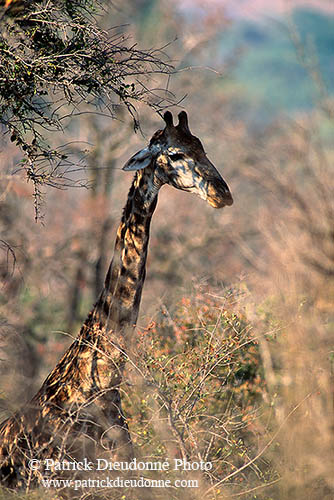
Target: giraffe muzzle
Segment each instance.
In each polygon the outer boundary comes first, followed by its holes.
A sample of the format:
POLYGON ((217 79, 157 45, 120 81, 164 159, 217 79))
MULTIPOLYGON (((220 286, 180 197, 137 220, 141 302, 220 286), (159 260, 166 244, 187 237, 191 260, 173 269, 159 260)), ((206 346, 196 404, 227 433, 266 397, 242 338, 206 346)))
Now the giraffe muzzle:
POLYGON ((225 181, 221 178, 220 180, 212 183, 208 186, 207 202, 214 208, 222 208, 225 206, 231 206, 233 203, 233 199, 230 191, 225 181))

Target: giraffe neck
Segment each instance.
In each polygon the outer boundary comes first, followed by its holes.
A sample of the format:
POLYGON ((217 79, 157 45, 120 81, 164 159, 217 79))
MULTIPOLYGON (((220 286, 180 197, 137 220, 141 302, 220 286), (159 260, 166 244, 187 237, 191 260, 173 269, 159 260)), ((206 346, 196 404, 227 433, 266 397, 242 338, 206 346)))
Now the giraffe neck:
POLYGON ((106 277, 104 287, 94 309, 101 324, 108 330, 118 331, 136 324, 145 277, 147 252, 151 219, 157 203, 157 195, 161 186, 154 180, 154 172, 148 169, 137 172, 129 192, 128 199, 123 211, 123 215, 117 233, 113 258, 106 277))

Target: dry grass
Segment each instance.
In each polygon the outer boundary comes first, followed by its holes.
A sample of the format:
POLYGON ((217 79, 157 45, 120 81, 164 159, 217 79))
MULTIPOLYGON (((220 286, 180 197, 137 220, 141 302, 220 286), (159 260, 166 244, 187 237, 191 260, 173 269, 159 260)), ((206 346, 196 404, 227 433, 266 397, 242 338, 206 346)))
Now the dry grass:
MULTIPOLYGON (((320 127, 329 123, 321 111, 293 122, 282 122, 259 138, 251 138, 243 124, 225 121, 220 141, 212 141, 212 129, 219 130, 220 107, 215 103, 209 130, 202 129, 212 147, 212 159, 223 157, 226 165, 224 172, 235 197, 235 206, 224 212, 214 212, 197 200, 172 191, 162 193, 153 228, 142 311, 150 314, 149 319, 142 317, 129 355, 128 372, 122 390, 137 455, 146 461, 163 458, 195 461, 204 458, 213 463, 212 471, 183 475, 200 481, 197 489, 128 491, 101 493, 99 498, 175 498, 288 500, 292 499, 329 500, 334 498, 333 469, 334 310, 333 147, 321 138, 320 127)), ((61 194, 61 201, 51 199, 54 223, 47 226, 45 239, 35 257, 37 229, 26 224, 24 195, 6 193, 7 212, 1 212, 2 220, 7 221, 6 240, 25 250, 18 253, 15 274, 3 273, 7 287, 2 302, 4 314, 22 340, 37 355, 39 375, 32 374, 35 386, 53 365, 65 344, 50 335, 50 304, 57 304, 53 317, 55 329, 67 331, 68 300, 79 265, 86 272, 79 285, 81 306, 76 324, 90 307, 97 253, 98 226, 108 210, 101 200, 89 200, 90 212, 80 208, 88 206, 86 195, 61 194), (32 335, 25 329, 25 324, 30 324, 32 335)), ((25 368, 21 366, 21 378, 16 378, 8 363, 5 368, 6 377, 2 379, 3 406, 14 408, 22 403, 15 395, 25 368)), ((124 179, 116 171, 112 214, 116 221, 126 191, 124 179)), ((199 123, 202 110, 194 107, 192 121, 199 123)), ((46 498, 44 489, 25 498, 46 498)), ((180 475, 172 470, 168 475, 172 481, 180 475)), ((79 491, 78 495, 85 499, 87 491, 79 491)))

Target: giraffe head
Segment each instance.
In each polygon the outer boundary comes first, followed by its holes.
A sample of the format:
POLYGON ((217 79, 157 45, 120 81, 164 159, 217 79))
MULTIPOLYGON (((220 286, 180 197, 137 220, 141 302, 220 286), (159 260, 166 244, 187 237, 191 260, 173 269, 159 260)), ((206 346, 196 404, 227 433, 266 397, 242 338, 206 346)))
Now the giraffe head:
POLYGON ((148 146, 135 154, 122 168, 127 171, 132 171, 146 169, 152 171, 154 184, 158 186, 169 184, 179 189, 197 194, 215 208, 220 208, 233 203, 232 196, 226 183, 207 156, 200 140, 191 133, 188 124, 187 112, 183 111, 178 115, 179 123, 174 127, 172 114, 168 111, 164 113, 165 128, 156 132, 152 137, 148 146))

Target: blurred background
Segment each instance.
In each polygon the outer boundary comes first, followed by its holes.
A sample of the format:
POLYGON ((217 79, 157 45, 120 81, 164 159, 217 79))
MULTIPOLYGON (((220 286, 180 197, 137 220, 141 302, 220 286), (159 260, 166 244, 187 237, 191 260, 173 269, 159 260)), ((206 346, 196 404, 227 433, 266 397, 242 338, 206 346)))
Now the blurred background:
MULTIPOLYGON (((188 112, 191 132, 200 138, 209 157, 229 184, 235 205, 216 211, 197 198, 166 187, 161 192, 152 225, 146 280, 138 324, 140 329, 153 322, 166 322, 160 333, 166 336, 173 321, 182 324, 178 305, 188 299, 196 317, 201 317, 207 296, 235 297, 230 309, 243 316, 258 340, 260 373, 264 384, 254 406, 268 418, 248 440, 254 457, 265 448, 267 476, 259 471, 255 482, 232 490, 231 495, 245 498, 330 500, 334 498, 333 470, 334 294, 334 194, 333 171, 334 147, 334 6, 332 1, 262 0, 128 0, 111 2, 110 10, 98 19, 105 29, 117 26, 142 48, 162 47, 176 69, 172 75, 154 75, 154 87, 169 91, 176 105, 169 107, 175 116, 182 108, 188 112)), ((35 223, 32 185, 16 170, 21 154, 5 134, 0 141, 0 219, 2 234, 0 243, 1 305, 1 406, 4 418, 32 396, 76 334, 100 291, 112 253, 115 235, 132 177, 120 169, 130 156, 148 142, 153 133, 164 125, 159 115, 146 106, 138 104, 141 131, 135 133, 130 115, 119 105, 113 120, 90 114, 69 121, 65 133, 52 136, 55 145, 78 140, 86 150, 86 165, 74 175, 88 183, 89 188, 43 189, 42 219, 35 223)), ((215 490, 206 498, 228 498, 228 490, 215 490)), ((221 308, 216 303, 205 307, 221 308)))

